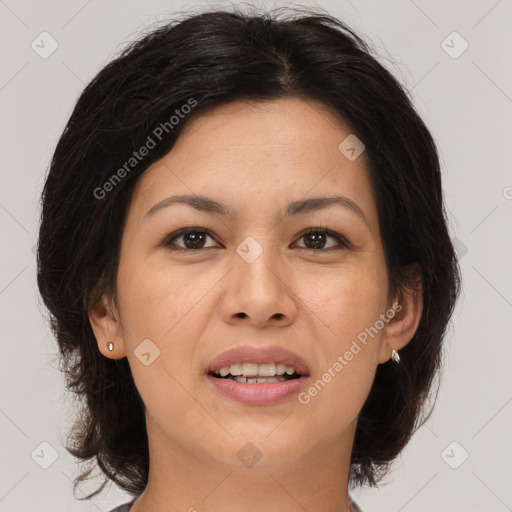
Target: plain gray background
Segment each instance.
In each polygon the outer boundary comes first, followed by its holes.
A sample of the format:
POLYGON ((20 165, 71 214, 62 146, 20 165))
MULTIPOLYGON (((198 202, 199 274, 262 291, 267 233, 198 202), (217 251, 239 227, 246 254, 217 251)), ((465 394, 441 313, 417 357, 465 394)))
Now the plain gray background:
MULTIPOLYGON (((430 421, 418 431, 379 489, 364 489, 354 494, 366 512, 499 511, 512 510, 511 476, 512 432, 511 340, 512 278, 511 210, 512 206, 511 146, 512 74, 511 0, 448 1, 409 0, 336 2, 332 0, 301 5, 319 6, 348 23, 373 43, 383 63, 410 89, 414 102, 439 144, 447 208, 463 275, 463 292, 446 339, 446 361, 436 407, 430 421)), ((57 366, 57 346, 45 322, 37 290, 34 246, 37 240, 40 192, 49 161, 76 99, 88 81, 128 42, 147 26, 186 8, 227 5, 202 2, 101 0, 42 1, 0 0, 0 18, 2 45, 0 86, 1 126, 1 189, 0 196, 1 250, 0 285, 1 316, 0 433, 0 511, 33 512, 107 511, 131 497, 113 486, 92 501, 77 501, 72 494, 72 481, 79 467, 61 444, 73 417, 72 400, 57 366), (40 52, 51 50, 54 43, 59 47, 44 59, 40 52)), ((258 4, 271 8, 287 4, 269 2, 258 4)), ((97 487, 97 479, 86 490, 97 487)))

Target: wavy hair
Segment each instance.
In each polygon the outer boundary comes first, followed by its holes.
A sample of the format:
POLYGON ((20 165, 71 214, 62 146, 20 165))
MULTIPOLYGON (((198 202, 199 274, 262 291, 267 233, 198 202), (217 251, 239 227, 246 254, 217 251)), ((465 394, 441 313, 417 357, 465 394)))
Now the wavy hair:
MULTIPOLYGON (((115 299, 116 277, 123 229, 134 186, 146 168, 170 151, 188 120, 212 108, 240 99, 269 101, 289 96, 320 101, 348 124, 366 148, 369 176, 375 195, 390 284, 395 290, 408 283, 411 266, 420 269, 423 294, 422 318, 413 339, 401 350, 401 365, 379 364, 372 387, 360 413, 351 458, 350 482, 354 485, 376 485, 421 423, 431 414, 426 406, 441 365, 443 338, 459 292, 460 272, 447 227, 438 154, 433 138, 413 106, 408 92, 372 54, 370 46, 347 25, 324 12, 279 9, 271 12, 243 12, 238 9, 205 11, 174 18, 130 43, 91 80, 80 96, 55 149, 41 197, 42 208, 37 257, 37 282, 58 347, 67 388, 80 398, 81 407, 69 436, 68 452, 83 461, 95 461, 104 474, 105 482, 85 500, 101 492, 109 479, 134 496, 142 493, 148 483, 149 457, 144 404, 134 384, 127 359, 112 360, 100 354, 87 314, 104 292, 115 299), (100 198, 97 189, 108 182, 156 128, 167 122, 192 97, 198 103, 159 143, 100 198)), ((75 487, 91 473, 92 468, 75 478, 75 487)))

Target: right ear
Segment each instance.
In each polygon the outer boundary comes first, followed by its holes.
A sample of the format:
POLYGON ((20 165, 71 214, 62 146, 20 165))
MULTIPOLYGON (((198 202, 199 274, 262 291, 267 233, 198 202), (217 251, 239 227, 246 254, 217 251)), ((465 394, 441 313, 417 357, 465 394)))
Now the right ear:
POLYGON ((123 330, 114 305, 109 300, 107 296, 103 294, 100 300, 93 306, 89 309, 89 318, 92 329, 96 338, 99 350, 104 356, 113 359, 120 359, 126 356, 125 341, 124 342, 123 330), (108 346, 111 341, 113 344, 113 351, 108 350, 108 346))

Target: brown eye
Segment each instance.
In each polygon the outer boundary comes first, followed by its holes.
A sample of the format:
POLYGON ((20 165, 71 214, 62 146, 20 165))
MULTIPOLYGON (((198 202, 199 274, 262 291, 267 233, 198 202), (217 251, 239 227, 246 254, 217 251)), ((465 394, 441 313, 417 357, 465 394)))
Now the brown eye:
MULTIPOLYGON (((163 246, 171 250, 198 251, 216 246, 205 247, 206 238, 213 238, 209 231, 201 228, 184 228, 168 236, 163 242, 163 246), (181 240, 181 245, 175 242, 181 240)), ((303 233, 299 239, 305 241, 304 249, 317 252, 321 252, 338 248, 350 248, 351 244, 342 236, 328 230, 315 228, 303 233), (333 245, 326 247, 330 238, 338 242, 333 245)))
POLYGON ((205 229, 187 228, 174 233, 164 241, 164 245, 169 248, 174 249, 174 248, 187 250, 200 250, 205 248, 204 245, 205 241, 208 237, 213 238, 205 229), (181 240, 184 245, 177 245, 173 242, 176 240, 181 240))
POLYGON ((300 238, 306 241, 305 248, 315 251, 320 250, 327 250, 337 246, 345 247, 349 247, 350 244, 347 242, 345 238, 340 235, 333 233, 328 230, 320 229, 311 229, 306 232, 302 234, 300 238), (333 239, 339 242, 333 246, 325 248, 325 244, 329 238, 333 239))

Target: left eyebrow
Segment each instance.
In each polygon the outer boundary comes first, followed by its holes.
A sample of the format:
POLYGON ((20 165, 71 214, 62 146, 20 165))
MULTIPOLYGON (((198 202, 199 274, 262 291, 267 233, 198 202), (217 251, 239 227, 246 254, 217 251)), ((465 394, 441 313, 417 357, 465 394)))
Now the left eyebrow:
POLYGON ((146 212, 145 217, 154 215, 158 211, 173 204, 186 204, 197 210, 225 217, 235 217, 235 211, 230 207, 205 196, 193 195, 177 195, 168 197, 155 204, 151 209, 146 212))
MULTIPOLYGON (((230 218, 234 217, 236 213, 234 209, 209 197, 196 195, 177 195, 168 197, 155 204, 151 209, 146 212, 145 217, 152 216, 158 211, 173 204, 186 204, 195 209, 204 212, 230 218)), ((287 206, 284 217, 300 215, 327 208, 334 205, 338 205, 351 210, 355 213, 369 226, 369 222, 359 205, 347 197, 341 196, 331 196, 327 197, 317 197, 291 202, 287 206)))
POLYGON ((327 208, 334 205, 338 205, 351 210, 359 216, 369 228, 369 222, 360 206, 350 199, 344 196, 329 196, 327 197, 317 197, 291 202, 288 206, 284 217, 286 217, 294 215, 303 214, 327 208))

